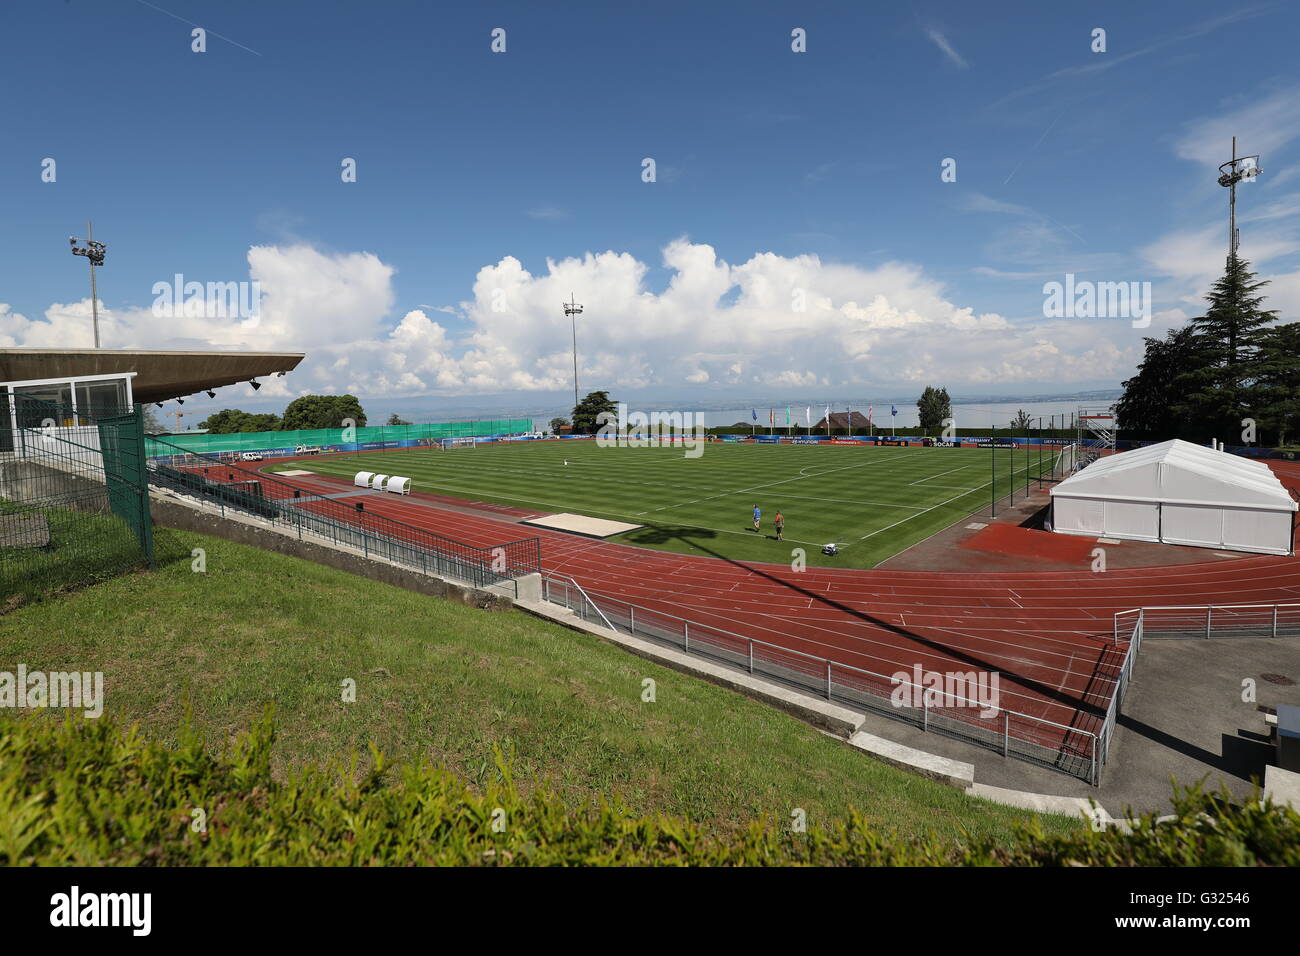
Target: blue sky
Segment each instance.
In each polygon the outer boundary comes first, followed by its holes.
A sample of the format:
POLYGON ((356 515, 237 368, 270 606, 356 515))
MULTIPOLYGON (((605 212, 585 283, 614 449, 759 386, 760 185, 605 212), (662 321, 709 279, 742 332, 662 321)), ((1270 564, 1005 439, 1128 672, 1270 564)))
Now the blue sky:
POLYGON ((585 303, 582 385, 637 393, 788 398, 905 393, 935 383, 969 395, 1108 387, 1130 375, 1144 336, 1186 321, 1223 260, 1225 193, 1213 179, 1237 131, 1243 152, 1262 153, 1263 177, 1239 191, 1243 254, 1274 281, 1275 305, 1294 320, 1300 300, 1300 176, 1294 176, 1300 120, 1297 5, 1183 2, 475 4, 150 0, 10 0, 0 39, 3 227, 0 231, 0 343, 11 345, 89 344, 87 269, 66 250, 90 217, 110 249, 99 287, 107 346, 294 348, 309 360, 270 395, 351 390, 390 398, 563 395, 572 374, 560 289, 585 303), (1146 331, 1114 319, 1046 321, 1042 283, 1069 273, 1099 281, 1151 281, 1156 319, 1146 331), (178 273, 197 281, 259 280, 265 299, 259 324, 154 315, 152 286, 178 273), (805 288, 813 306, 792 313, 788 288, 805 288), (192 23, 208 29, 206 53, 192 52, 192 23), (357 182, 340 181, 343 157, 357 160, 357 182), (807 53, 791 52, 793 28, 807 30, 807 53), (488 48, 495 27, 506 29, 506 53, 488 48), (941 182, 940 163, 955 158, 957 182, 941 182), (642 158, 655 158, 657 182, 642 182, 642 158), (1091 52, 1095 27, 1106 29, 1106 52, 1091 52), (44 158, 57 161, 57 181, 41 181, 44 158), (510 307, 492 312, 494 289, 510 307))

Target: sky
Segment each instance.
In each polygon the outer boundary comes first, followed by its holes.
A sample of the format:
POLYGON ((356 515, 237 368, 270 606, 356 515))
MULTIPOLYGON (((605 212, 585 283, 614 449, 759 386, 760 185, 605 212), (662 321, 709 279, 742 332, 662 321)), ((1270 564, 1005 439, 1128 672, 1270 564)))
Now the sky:
POLYGON ((1117 387, 1140 361, 1143 340, 1195 317, 1227 251, 1227 192, 1215 180, 1236 135, 1240 154, 1260 154, 1261 176, 1237 189, 1241 252, 1270 283, 1268 306, 1300 319, 1300 3, 927 2, 455 3, 311 0, 6 0, 0 37, 0 347, 91 346, 89 269, 68 247, 90 221, 109 251, 97 279, 104 346, 305 351, 303 365, 255 393, 246 385, 223 388, 214 406, 265 407, 308 392, 350 393, 399 407, 572 403, 572 335, 561 303, 576 297, 580 388, 709 407, 735 400, 776 403, 917 394, 929 384, 963 396, 1049 394, 1117 387), (1119 317, 1048 317, 1044 286, 1073 281, 1151 283, 1150 325, 1119 317), (257 284, 258 312, 186 316, 158 286, 183 282, 257 284))

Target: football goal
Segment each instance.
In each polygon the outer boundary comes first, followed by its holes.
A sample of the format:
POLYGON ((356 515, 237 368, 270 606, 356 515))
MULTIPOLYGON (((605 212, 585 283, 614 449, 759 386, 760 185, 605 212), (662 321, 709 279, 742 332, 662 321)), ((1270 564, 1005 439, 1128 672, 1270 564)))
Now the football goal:
POLYGON ((477 443, 475 437, 450 437, 441 439, 440 446, 441 450, 451 450, 461 448, 466 448, 473 449, 477 443))

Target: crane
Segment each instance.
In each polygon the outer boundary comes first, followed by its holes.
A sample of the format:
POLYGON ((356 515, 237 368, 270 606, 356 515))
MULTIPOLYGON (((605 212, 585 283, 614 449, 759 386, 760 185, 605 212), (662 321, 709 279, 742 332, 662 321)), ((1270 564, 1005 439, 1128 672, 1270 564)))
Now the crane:
POLYGON ((180 433, 182 424, 181 421, 182 417, 189 416, 201 415, 206 418, 209 413, 219 410, 213 407, 198 408, 183 410, 179 408, 175 411, 164 413, 166 417, 174 417, 176 421, 175 431, 180 433))

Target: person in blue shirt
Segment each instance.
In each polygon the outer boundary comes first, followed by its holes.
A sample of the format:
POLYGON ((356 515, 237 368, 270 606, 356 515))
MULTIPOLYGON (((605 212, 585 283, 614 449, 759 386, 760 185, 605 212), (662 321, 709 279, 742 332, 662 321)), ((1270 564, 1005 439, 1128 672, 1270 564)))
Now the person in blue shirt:
POLYGON ((755 505, 753 509, 753 528, 755 532, 760 532, 761 512, 759 506, 755 505))

